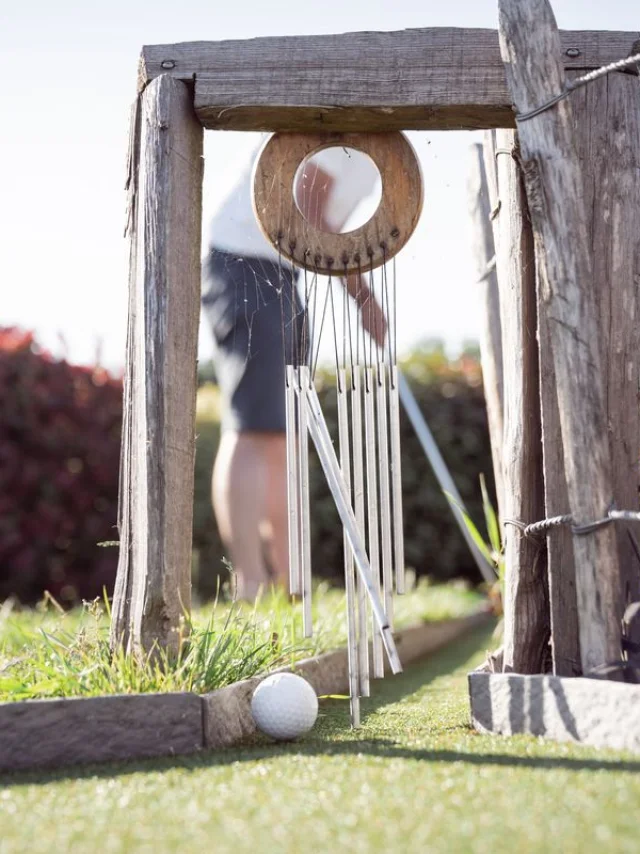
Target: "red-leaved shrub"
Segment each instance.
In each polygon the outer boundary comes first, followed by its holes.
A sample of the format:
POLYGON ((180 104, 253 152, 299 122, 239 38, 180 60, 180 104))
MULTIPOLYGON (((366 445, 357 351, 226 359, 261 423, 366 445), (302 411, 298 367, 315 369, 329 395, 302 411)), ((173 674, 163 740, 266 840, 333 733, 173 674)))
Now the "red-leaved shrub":
POLYGON ((97 543, 119 539, 116 528, 122 403, 122 382, 101 368, 73 366, 37 348, 32 334, 13 328, 0 328, 0 600, 14 594, 23 603, 34 603, 47 591, 65 605, 102 595, 103 587, 112 592, 117 562, 117 548, 100 547, 97 543))

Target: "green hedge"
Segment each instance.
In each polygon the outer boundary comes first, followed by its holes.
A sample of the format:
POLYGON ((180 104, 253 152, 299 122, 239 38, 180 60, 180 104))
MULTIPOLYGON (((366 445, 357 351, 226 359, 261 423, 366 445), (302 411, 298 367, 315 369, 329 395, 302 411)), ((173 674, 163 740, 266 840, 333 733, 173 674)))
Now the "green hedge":
MULTIPOLYGON (((415 352, 401 365, 472 517, 481 527, 483 517, 479 482, 480 473, 492 483, 492 468, 486 414, 477 354, 470 352, 450 362, 439 345, 415 352)), ((411 426, 403 412, 401 421, 402 467, 406 563, 419 575, 428 575, 441 582, 458 576, 480 582, 479 574, 453 519, 411 426)), ((194 546, 199 554, 194 582, 201 597, 207 597, 215 592, 218 574, 227 575, 222 560, 224 556, 211 511, 210 494, 211 472, 219 435, 215 387, 207 384, 200 389, 195 484, 194 527, 194 546)), ((311 497, 313 569, 316 576, 338 581, 341 575, 342 537, 338 516, 317 459, 311 454, 311 497)), ((337 421, 335 383, 330 372, 321 372, 317 378, 318 393, 332 435, 337 435, 337 421)))

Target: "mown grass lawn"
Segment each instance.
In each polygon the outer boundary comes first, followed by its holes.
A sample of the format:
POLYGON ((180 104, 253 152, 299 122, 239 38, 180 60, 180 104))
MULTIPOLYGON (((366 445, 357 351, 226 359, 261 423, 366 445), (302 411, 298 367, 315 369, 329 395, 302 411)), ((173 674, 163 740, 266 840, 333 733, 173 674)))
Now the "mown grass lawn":
POLYGON ((640 759, 568 745, 547 744, 532 738, 502 739, 477 735, 468 726, 466 675, 492 644, 488 627, 404 674, 375 684, 374 697, 364 703, 367 717, 361 731, 349 731, 347 703, 323 700, 317 728, 300 743, 282 746, 258 742, 245 748, 190 758, 121 765, 50 774, 0 778, 0 853, 47 852, 234 852, 396 852, 635 852, 639 851, 640 759))

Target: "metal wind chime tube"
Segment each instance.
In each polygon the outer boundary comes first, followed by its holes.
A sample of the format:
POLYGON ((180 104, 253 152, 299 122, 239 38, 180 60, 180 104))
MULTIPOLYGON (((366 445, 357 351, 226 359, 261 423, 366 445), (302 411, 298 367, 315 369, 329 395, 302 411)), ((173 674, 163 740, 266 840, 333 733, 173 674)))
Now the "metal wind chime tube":
MULTIPOLYGON (((365 529, 365 503, 362 403, 361 372, 360 366, 356 364, 352 370, 352 384, 351 391, 352 409, 353 497, 356 522, 363 538, 365 529)), ((367 698, 370 694, 369 670, 368 607, 365 585, 358 575, 357 582, 359 664, 359 695, 367 698)))
POLYGON ((292 365, 287 365, 285 383, 286 427, 287 481, 288 515, 289 567, 289 582, 291 595, 300 595, 302 589, 300 569, 300 543, 301 545, 299 478, 298 451, 298 436, 299 432, 296 415, 296 383, 295 370, 292 365))
MULTIPOLYGON (((338 459, 313 381, 328 300, 316 330, 310 329, 309 364, 286 367, 286 409, 291 593, 302 595, 304 636, 311 636, 311 560, 309 474, 309 436, 313 442, 345 533, 343 539, 348 639, 349 682, 352 726, 360 725, 360 697, 370 696, 370 678, 384 677, 386 657, 393 674, 402 670, 391 627, 394 579, 398 593, 404 589, 400 461, 398 377, 395 353, 395 312, 375 301, 373 269, 382 268, 382 302, 389 298, 385 266, 407 242, 416 227, 422 207, 422 181, 416 155, 403 133, 345 134, 274 134, 265 144, 255 166, 253 180, 253 205, 260 227, 283 260, 305 270, 305 317, 309 317, 311 295, 306 285, 306 273, 330 277, 339 275, 349 287, 354 280, 358 289, 365 273, 369 273, 373 309, 386 308, 389 354, 376 333, 361 350, 356 336, 355 359, 351 347, 351 323, 347 293, 344 303, 343 355, 340 363, 334 300, 330 290, 338 392, 338 459), (353 148, 365 154, 376 164, 382 178, 381 200, 376 212, 364 225, 342 234, 324 232, 305 217, 294 196, 294 187, 303 187, 307 160, 326 147, 353 148)), ((358 320, 366 330, 368 318, 362 312, 358 320)), ((294 363, 306 362, 302 351, 294 363)), ((313 307, 318 290, 313 287, 313 307)))
POLYGON ((391 504, 389 474, 389 453, 386 370, 386 366, 382 363, 378 368, 378 379, 376 390, 379 469, 380 499, 380 516, 382 555, 382 568, 383 590, 385 607, 390 623, 393 628, 393 565, 391 515, 391 504))
POLYGON ((390 436, 391 463, 390 467, 394 539, 394 561, 396 588, 397 594, 402 595, 406 591, 403 522, 401 463, 400 434, 400 402, 398 384, 398 369, 396 364, 390 365, 389 402, 390 436))
POLYGON ((298 375, 298 382, 296 387, 299 418, 299 432, 298 436, 299 444, 301 523, 300 527, 301 539, 300 549, 301 557, 301 587, 303 610, 303 633, 305 638, 312 637, 313 632, 312 623, 312 582, 311 559, 311 536, 309 475, 308 418, 309 420, 307 388, 310 384, 310 376, 308 367, 303 365, 297 369, 298 375))
MULTIPOLYGON (((375 408, 375 370, 369 367, 365 369, 364 404, 365 426, 365 447, 367 494, 367 514, 369 558, 374 579, 380 592, 380 575, 379 524, 377 478, 378 463, 376 453, 375 408)), ((373 678, 384 678, 384 663, 382 653, 382 640, 379 633, 375 629, 374 621, 373 642, 373 678)))
POLYGON ((308 428, 314 442, 327 481, 343 525, 347 534, 357 569, 365 585, 373 614, 375 627, 379 635, 391 669, 393 673, 403 672, 393 636, 381 599, 378 587, 372 573, 363 538, 357 524, 349 496, 314 386, 307 386, 306 391, 308 399, 308 428))
MULTIPOLYGON (((345 570, 345 583, 347 618, 348 652, 351 716, 352 725, 357 728, 360 724, 359 681, 360 668, 359 664, 358 625, 357 621, 358 613, 356 594, 354 558, 346 531, 343 532, 343 543, 345 570)), ((351 501, 351 463, 350 459, 346 370, 343 368, 339 370, 337 387, 340 464, 346 488, 351 501)))

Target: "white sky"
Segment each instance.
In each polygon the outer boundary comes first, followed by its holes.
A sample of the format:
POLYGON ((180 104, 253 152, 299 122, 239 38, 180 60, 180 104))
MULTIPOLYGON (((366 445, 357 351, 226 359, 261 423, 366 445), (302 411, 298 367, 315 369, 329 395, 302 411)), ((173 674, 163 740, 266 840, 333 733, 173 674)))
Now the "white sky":
MULTIPOLYGON (((388 30, 427 26, 496 27, 496 0, 459 0, 454 4, 420 0, 325 0, 317 6, 285 0, 237 0, 231 3, 196 0, 93 0, 35 0, 13 4, 6 1, 0 12, 0 55, 4 72, 0 92, 0 325, 16 325, 35 330, 44 343, 60 352, 59 335, 63 336, 71 361, 92 360, 100 343, 104 362, 115 369, 123 364, 126 315, 127 247, 122 235, 125 199, 123 190, 129 107, 135 93, 137 59, 142 44, 363 30, 388 30)), ((441 336, 453 347, 478 334, 478 310, 467 219, 466 178, 468 148, 478 134, 449 132, 411 134, 422 164, 425 186, 425 208, 417 233, 398 259, 398 339, 401 349, 424 337, 441 336)), ((553 4, 560 28, 639 30, 638 0, 556 0, 553 4)), ((232 178, 249 141, 247 135, 208 132, 205 137, 205 230, 209 212, 232 178)), ((210 356, 209 333, 202 331, 200 359, 210 356)))

